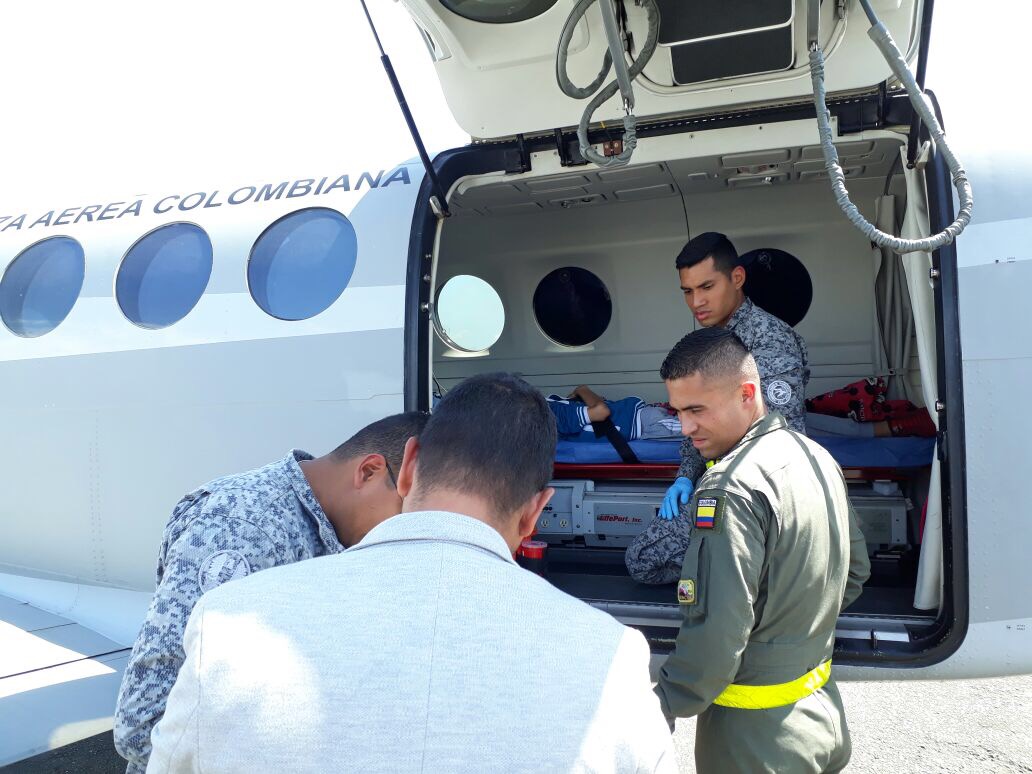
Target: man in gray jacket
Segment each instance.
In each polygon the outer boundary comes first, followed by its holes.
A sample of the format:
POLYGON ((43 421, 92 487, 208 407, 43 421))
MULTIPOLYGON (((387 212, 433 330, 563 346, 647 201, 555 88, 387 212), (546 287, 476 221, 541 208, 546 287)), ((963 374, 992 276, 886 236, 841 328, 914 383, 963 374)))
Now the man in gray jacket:
POLYGON ((559 590, 513 562, 512 553, 531 532, 552 491, 548 487, 556 441, 555 423, 543 396, 513 375, 475 376, 450 390, 418 438, 408 441, 396 484, 404 502, 403 513, 382 523, 346 552, 261 572, 206 593, 195 608, 185 634, 186 660, 153 738, 149 772, 354 771, 415 772, 676 771, 671 739, 648 675, 649 649, 642 635, 559 590))

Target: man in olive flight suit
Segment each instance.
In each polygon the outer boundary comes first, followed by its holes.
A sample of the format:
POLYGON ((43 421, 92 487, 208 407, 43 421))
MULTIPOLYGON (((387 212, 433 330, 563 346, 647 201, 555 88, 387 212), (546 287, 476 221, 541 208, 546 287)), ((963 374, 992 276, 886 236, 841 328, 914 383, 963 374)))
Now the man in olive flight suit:
POLYGON ((835 624, 840 611, 858 597, 870 568, 863 536, 858 529, 839 466, 824 449, 790 428, 780 413, 767 414, 755 360, 733 331, 710 327, 685 336, 668 355, 660 371, 684 432, 705 460, 717 460, 701 477, 690 504, 691 533, 676 593, 684 615, 674 651, 662 669, 656 689, 667 718, 698 716, 695 755, 699 774, 711 772, 835 772, 850 761, 851 744, 841 700, 831 672, 835 624))

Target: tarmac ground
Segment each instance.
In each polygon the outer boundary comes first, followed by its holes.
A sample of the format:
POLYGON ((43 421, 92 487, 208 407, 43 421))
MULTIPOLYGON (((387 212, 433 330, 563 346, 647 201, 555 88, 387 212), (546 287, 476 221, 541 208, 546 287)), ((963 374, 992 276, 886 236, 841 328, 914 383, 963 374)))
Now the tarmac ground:
MULTIPOLYGON (((889 772, 903 774, 1018 772, 1032 774, 1032 675, 1008 678, 962 681, 851 682, 839 683, 852 736, 853 756, 848 771, 883 774, 889 772)), ((114 750, 109 732, 4 768, 6 774, 123 774, 125 765, 114 750)), ((695 732, 695 720, 680 720, 674 737, 681 774, 694 774, 693 748, 695 732)))

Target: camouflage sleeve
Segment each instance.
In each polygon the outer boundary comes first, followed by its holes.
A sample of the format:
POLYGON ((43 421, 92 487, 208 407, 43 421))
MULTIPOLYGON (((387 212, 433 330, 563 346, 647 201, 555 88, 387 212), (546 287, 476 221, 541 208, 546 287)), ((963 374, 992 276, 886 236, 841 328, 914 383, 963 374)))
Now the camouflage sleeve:
POLYGON ((198 772, 200 751, 197 742, 201 724, 202 660, 201 643, 207 599, 202 598, 195 607, 189 618, 183 637, 184 660, 177 678, 167 696, 165 711, 155 726, 151 738, 152 746, 148 762, 148 772, 198 772))
POLYGON ((227 581, 280 564, 275 541, 263 530, 243 519, 226 516, 219 504, 206 503, 207 513, 198 515, 183 532, 167 545, 159 562, 157 586, 125 671, 117 701, 114 726, 115 749, 129 761, 128 772, 145 771, 151 747, 150 732, 163 713, 166 700, 184 658, 183 633, 194 605, 204 592, 227 581))
POLYGON ((690 527, 689 504, 672 521, 657 517, 653 519, 643 532, 639 534, 625 552, 625 563, 629 573, 633 579, 641 583, 654 584, 672 583, 678 580, 684 556, 689 543, 690 527))
MULTIPOLYGON (((672 583, 678 580, 680 569, 688 543, 689 525, 687 518, 690 508, 690 503, 682 507, 678 517, 672 520, 654 518, 642 533, 637 536, 625 552, 625 564, 632 578, 641 583, 652 584, 672 583)), ((705 464, 700 454, 688 437, 681 444, 681 464, 677 476, 689 478, 693 483, 697 483, 705 469, 705 464)))
POLYGON ((768 410, 779 412, 786 420, 790 428, 805 435, 805 394, 809 376, 807 347, 803 338, 788 327, 781 331, 769 330, 758 336, 751 349, 758 366, 761 378, 761 390, 768 410))
POLYGON ((694 446, 690 438, 686 437, 682 440, 680 449, 681 461, 677 476, 680 477, 685 477, 696 483, 705 469, 705 463, 700 453, 694 446))
POLYGON ((770 410, 779 412, 785 419, 791 429, 806 434, 805 415, 805 392, 808 370, 800 366, 776 373, 761 379, 761 388, 766 405, 770 410))

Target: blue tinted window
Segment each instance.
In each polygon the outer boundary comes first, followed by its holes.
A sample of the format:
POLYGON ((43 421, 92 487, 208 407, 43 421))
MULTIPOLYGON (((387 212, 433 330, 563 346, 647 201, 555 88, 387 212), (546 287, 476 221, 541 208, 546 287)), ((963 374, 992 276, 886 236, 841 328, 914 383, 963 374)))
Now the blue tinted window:
POLYGON ((56 328, 70 312, 81 290, 85 272, 85 258, 83 248, 76 240, 66 237, 53 237, 39 242, 22 251, 7 268, 0 283, 0 315, 8 328, 17 335, 27 337, 40 336, 56 328))
POLYGON ((286 320, 300 320, 309 318, 327 309, 341 294, 351 279, 357 259, 357 237, 353 226, 345 216, 333 209, 313 208, 290 214, 273 223, 258 238, 252 247, 247 273, 249 289, 255 302, 271 316, 286 320))
POLYGON ((119 269, 116 280, 116 296, 119 306, 128 319, 140 326, 153 329, 166 327, 185 317, 196 304, 205 290, 212 270, 213 260, 212 244, 206 232, 196 225, 185 223, 173 223, 161 227, 145 235, 128 250, 119 269))

